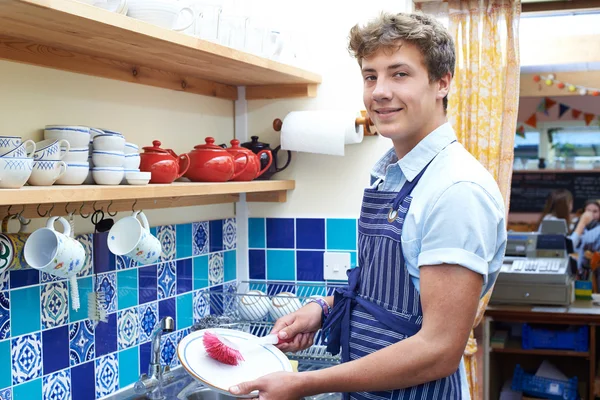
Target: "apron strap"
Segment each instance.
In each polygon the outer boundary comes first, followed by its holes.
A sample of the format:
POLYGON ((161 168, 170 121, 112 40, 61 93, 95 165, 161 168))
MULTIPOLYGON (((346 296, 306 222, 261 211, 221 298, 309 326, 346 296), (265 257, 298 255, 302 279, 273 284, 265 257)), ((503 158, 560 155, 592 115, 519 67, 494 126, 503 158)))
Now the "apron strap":
POLYGON ((327 347, 327 351, 334 355, 338 354, 341 347, 342 355, 342 361, 349 361, 350 321, 351 313, 354 303, 357 303, 364 307, 368 312, 380 322, 387 326, 388 329, 397 333, 409 336, 416 334, 422 326, 406 320, 392 313, 386 309, 368 300, 362 298, 356 294, 360 281, 361 267, 355 267, 347 272, 349 282, 348 286, 342 288, 338 288, 334 294, 334 305, 322 328, 325 335, 327 347))

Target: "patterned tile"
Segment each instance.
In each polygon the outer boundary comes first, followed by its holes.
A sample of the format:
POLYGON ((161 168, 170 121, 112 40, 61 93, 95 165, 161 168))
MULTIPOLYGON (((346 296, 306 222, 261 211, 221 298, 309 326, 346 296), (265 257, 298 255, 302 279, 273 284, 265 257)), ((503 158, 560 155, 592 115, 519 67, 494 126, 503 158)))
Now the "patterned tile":
POLYGON ((223 289, 224 293, 223 297, 224 309, 224 314, 234 314, 236 310, 235 300, 236 300, 237 282, 225 283, 223 289))
POLYGON ((194 293, 193 304, 193 313, 194 323, 198 322, 204 317, 208 316, 210 313, 210 299, 208 290, 199 290, 194 293))
POLYGON ((43 400, 62 400, 71 398, 71 376, 70 369, 66 369, 53 374, 49 375, 43 377, 43 400))
POLYGON ((118 388, 118 365, 117 354, 114 353, 97 359, 96 358, 95 365, 96 398, 100 398, 114 393, 118 388))
POLYGON ((116 266, 117 270, 120 270, 132 268, 138 266, 138 263, 134 260, 126 256, 116 256, 116 266))
POLYGON ((116 278, 116 272, 110 272, 112 273, 101 274, 96 277, 96 290, 104 292, 106 300, 106 309, 108 313, 115 312, 117 309, 116 278))
POLYGON ((41 313, 42 329, 46 329, 63 325, 68 322, 69 308, 67 282, 57 282, 44 285, 42 285, 41 294, 41 300, 42 306, 41 313))
POLYGON ((165 262, 158 265, 158 299, 164 299, 168 297, 174 296, 176 293, 176 264, 175 260, 170 262, 165 262))
POLYGON ((45 272, 41 272, 40 277, 40 282, 42 283, 46 283, 64 281, 65 279, 66 278, 61 278, 57 276, 52 275, 45 272))
POLYGON ((206 221, 203 222, 199 222, 193 223, 192 235, 193 243, 193 255, 195 256, 209 253, 209 223, 206 221))
POLYGON ((70 359, 70 365, 73 366, 78 365, 87 361, 93 360, 95 356, 94 335, 94 326, 91 320, 84 320, 70 325, 69 333, 70 351, 69 349, 70 359))
POLYGON ((158 320, 158 305, 155 301, 138 307, 138 318, 140 326, 139 335, 140 343, 150 340, 152 332, 158 320))
POLYGON ((161 349, 161 361, 162 365, 171 365, 173 361, 176 357, 176 349, 177 345, 176 340, 176 336, 172 336, 175 332, 168 335, 163 336, 162 344, 161 349))
POLYGON ((162 252, 160 258, 161 262, 173 260, 175 259, 176 251, 176 230, 175 225, 165 225, 157 227, 157 237, 162 245, 162 252))
POLYGON ((85 251, 86 256, 83 267, 77 275, 78 277, 82 277, 87 276, 92 274, 93 264, 93 234, 83 234, 81 235, 77 235, 76 238, 83 246, 85 251))
POLYGON ((0 290, 8 290, 10 287, 10 271, 6 270, 7 271, 0 272, 0 290))
POLYGON ((223 253, 211 253, 209 256, 209 283, 211 286, 220 284, 224 282, 224 262, 223 253))
POLYGON ((0 400, 12 400, 12 392, 11 388, 7 388, 7 389, 0 390, 0 400))
POLYGON ((9 292, 0 292, 0 340, 10 338, 10 296, 9 292))
POLYGON ((137 345, 140 329, 140 325, 138 319, 138 314, 136 308, 130 308, 119 312, 117 321, 118 327, 118 348, 121 350, 137 345))
POLYGON ((40 332, 34 334, 21 336, 17 338, 12 339, 11 347, 12 369, 12 379, 14 385, 22 383, 42 376, 42 345, 40 332))
POLYGON ((225 219, 223 226, 223 245, 225 250, 230 250, 236 248, 237 237, 236 234, 236 220, 233 218, 225 219))

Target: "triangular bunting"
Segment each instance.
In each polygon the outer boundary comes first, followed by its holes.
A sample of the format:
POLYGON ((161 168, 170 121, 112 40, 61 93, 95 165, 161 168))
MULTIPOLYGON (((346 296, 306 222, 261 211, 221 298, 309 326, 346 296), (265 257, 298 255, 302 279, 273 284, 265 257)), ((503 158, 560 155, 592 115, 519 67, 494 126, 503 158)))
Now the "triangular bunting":
POLYGON ((560 103, 559 106, 559 118, 561 118, 570 108, 570 107, 564 104, 560 103))
POLYGON ((519 136, 523 138, 525 138, 525 130, 523 125, 520 125, 515 133, 519 136))
POLYGON ((542 101, 538 104, 537 108, 537 112, 542 112, 548 115, 547 112, 546 103, 546 99, 542 99, 542 101))
POLYGON ((584 115, 585 122, 586 120, 586 125, 589 125, 594 118, 595 116, 594 114, 586 113, 584 115))
POLYGON ((548 109, 552 107, 557 103, 556 101, 549 98, 545 98, 545 101, 546 109, 548 109))
POLYGON ((573 118, 577 119, 581 115, 581 111, 579 110, 574 109, 573 108, 572 113, 573 118))
POLYGON ((537 117, 535 113, 534 112, 525 122, 526 124, 531 126, 535 128, 537 127, 537 117))

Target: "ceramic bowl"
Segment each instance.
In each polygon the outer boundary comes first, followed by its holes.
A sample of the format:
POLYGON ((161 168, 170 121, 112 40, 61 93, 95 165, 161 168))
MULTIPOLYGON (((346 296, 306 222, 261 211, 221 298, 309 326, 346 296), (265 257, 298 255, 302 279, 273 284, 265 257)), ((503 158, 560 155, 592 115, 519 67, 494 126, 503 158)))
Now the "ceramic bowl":
POLYGON ((87 177, 89 172, 89 163, 85 162, 67 162, 67 172, 61 177, 57 180, 55 184, 62 185, 79 185, 83 184, 87 177))
POLYGON ((124 174, 123 178, 121 182, 121 185, 125 185, 128 184, 127 179, 127 174, 132 173, 138 173, 141 171, 138 169, 128 169, 124 168, 124 174))
POLYGON ((54 139, 58 140, 63 139, 67 140, 72 148, 81 148, 87 146, 90 141, 90 128, 82 126, 53 125, 52 125, 46 125, 44 132, 44 139, 54 139))
POLYGON ((139 153, 139 146, 133 143, 126 142, 124 151, 126 155, 131 154, 135 154, 139 153))
POLYGON ((61 152, 62 160, 68 163, 87 163, 89 156, 89 147, 84 147, 82 148, 72 148, 67 152, 65 148, 61 148, 61 152))
POLYGON ((127 169, 139 169, 141 159, 139 154, 135 153, 133 154, 125 154, 124 168, 127 169))
POLYGON ((276 320, 299 309, 302 306, 300 300, 293 293, 287 292, 282 292, 272 297, 271 302, 271 306, 269 312, 270 315, 273 320, 276 320))
POLYGON ((20 158, 8 157, 10 158, 0 157, 0 188, 20 188, 25 184, 31 175, 33 167, 33 158, 20 158))
POLYGON ((99 185, 119 185, 123 179, 124 173, 124 168, 113 167, 109 168, 105 167, 93 167, 92 170, 92 176, 95 183, 99 185))
POLYGON ((93 151, 113 151, 124 152, 125 146, 125 137, 104 133, 106 134, 95 135, 93 142, 93 151))
POLYGON ((151 173, 149 172, 142 172, 138 171, 128 172, 126 172, 126 179, 128 184, 131 185, 147 185, 149 182, 151 177, 151 173))
POLYGON ((106 133, 102 130, 97 128, 90 128, 90 143, 92 143, 94 137, 98 135, 106 133))
POLYGON ((102 151, 94 150, 92 153, 92 160, 94 167, 124 167, 124 163, 125 159, 123 152, 117 151, 102 151))
POLYGON ((265 293, 259 290, 250 290, 240 298, 240 302, 238 308, 240 316, 243 320, 250 321, 261 321, 269 314, 270 306, 270 299, 265 293))

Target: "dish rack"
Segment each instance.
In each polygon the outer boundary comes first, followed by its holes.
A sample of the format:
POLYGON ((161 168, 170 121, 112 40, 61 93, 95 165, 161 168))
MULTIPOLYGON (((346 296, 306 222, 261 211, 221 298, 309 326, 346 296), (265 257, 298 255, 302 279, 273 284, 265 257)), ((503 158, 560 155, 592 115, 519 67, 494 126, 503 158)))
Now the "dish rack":
MULTIPOLYGON (((204 315, 192 326, 192 331, 210 328, 226 328, 240 330, 258 336, 263 336, 270 333, 277 318, 294 311, 307 303, 311 298, 318 297, 332 296, 336 288, 343 286, 343 283, 303 283, 272 281, 241 281, 224 284, 222 290, 211 288, 204 300, 210 306, 202 308, 204 315)), ((315 335, 314 343, 311 347, 299 352, 286 354, 290 359, 297 360, 300 371, 315 370, 338 364, 340 360, 339 354, 335 356, 326 351, 325 339, 320 330, 315 335)))

